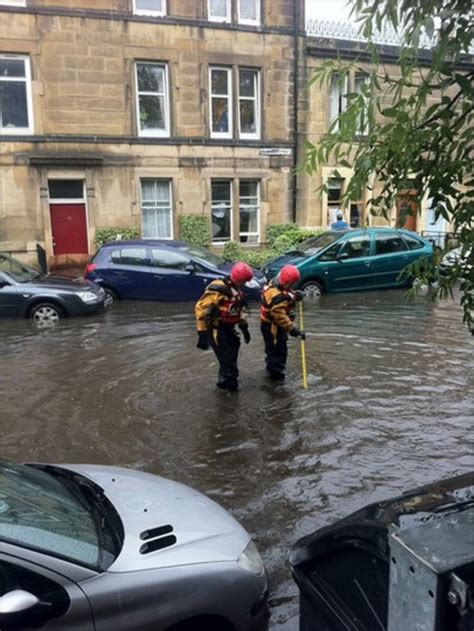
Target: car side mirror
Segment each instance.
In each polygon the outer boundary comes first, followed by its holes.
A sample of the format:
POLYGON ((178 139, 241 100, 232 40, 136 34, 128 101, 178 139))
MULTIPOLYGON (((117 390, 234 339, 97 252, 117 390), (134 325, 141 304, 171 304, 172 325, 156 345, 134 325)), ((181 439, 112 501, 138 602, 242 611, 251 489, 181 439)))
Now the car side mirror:
POLYGON ((20 589, 16 589, 7 593, 0 598, 0 615, 14 614, 27 611, 40 604, 40 600, 34 595, 26 591, 20 589))
POLYGON ((192 262, 188 262, 185 267, 185 271, 186 271, 192 274, 196 272, 196 265, 192 262))
POLYGON ((349 254, 347 252, 343 252, 345 253, 342 253, 337 256, 337 260, 345 260, 349 258, 349 254))

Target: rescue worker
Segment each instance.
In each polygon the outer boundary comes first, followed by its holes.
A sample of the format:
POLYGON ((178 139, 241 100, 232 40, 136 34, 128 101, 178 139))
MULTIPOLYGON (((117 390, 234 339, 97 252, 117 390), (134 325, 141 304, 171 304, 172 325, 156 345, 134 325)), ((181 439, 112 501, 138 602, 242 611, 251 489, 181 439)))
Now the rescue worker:
POLYGON ((300 280, 300 272, 294 265, 284 265, 275 279, 265 286, 262 292, 262 301, 260 314, 261 330, 265 342, 266 364, 266 369, 271 379, 279 381, 284 380, 287 357, 287 343, 288 335, 305 339, 305 333, 297 328, 294 324, 296 315, 295 302, 303 299, 304 292, 293 290, 293 286, 300 280))
POLYGON ((243 310, 246 304, 241 286, 253 278, 253 271, 245 262, 237 262, 231 269, 229 277, 212 281, 206 288, 204 292, 195 305, 195 312, 197 323, 198 338, 197 348, 207 350, 211 346, 219 362, 219 369, 217 386, 222 389, 232 391, 238 391, 238 377, 239 373, 237 363, 240 344, 240 338, 235 329, 235 325, 239 326, 246 344, 250 343, 250 334, 243 310))

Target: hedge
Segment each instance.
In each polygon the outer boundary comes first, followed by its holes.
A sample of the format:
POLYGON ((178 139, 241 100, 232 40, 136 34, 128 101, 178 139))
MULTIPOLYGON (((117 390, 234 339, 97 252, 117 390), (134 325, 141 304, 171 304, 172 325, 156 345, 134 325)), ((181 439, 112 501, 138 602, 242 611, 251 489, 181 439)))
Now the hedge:
POLYGON ((194 245, 209 246, 211 241, 209 218, 205 215, 193 214, 185 214, 179 216, 179 231, 180 239, 194 245))
POLYGON ((99 249, 104 244, 111 241, 121 240, 134 239, 139 237, 139 230, 135 227, 128 227, 124 228, 114 227, 109 228, 104 227, 95 229, 95 243, 99 249))

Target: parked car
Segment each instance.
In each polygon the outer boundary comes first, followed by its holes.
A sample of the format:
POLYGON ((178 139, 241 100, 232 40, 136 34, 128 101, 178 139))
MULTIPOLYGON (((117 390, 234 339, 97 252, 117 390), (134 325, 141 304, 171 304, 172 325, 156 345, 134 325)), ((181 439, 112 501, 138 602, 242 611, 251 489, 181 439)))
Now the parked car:
POLYGON ((325 292, 338 292, 404 286, 410 284, 411 279, 400 274, 404 268, 423 256, 432 257, 434 249, 429 242, 415 233, 402 229, 376 228, 336 231, 331 230, 309 239, 293 250, 269 262, 262 270, 268 278, 274 277, 282 266, 289 263, 295 265, 301 273, 299 288, 315 296, 325 292))
POLYGON ((57 322, 62 317, 87 315, 97 312, 104 308, 106 297, 104 290, 94 283, 80 279, 75 280, 54 276, 43 275, 35 269, 8 255, 0 253, 0 316, 32 318, 36 322, 40 324, 57 322))
MULTIPOLYGON (((202 293, 204 289, 213 279, 225 277, 230 271, 232 264, 226 262, 205 248, 179 241, 147 240, 112 241, 102 246, 85 268, 85 278, 95 282, 102 286, 109 296, 109 302, 119 299, 177 301, 196 300, 202 293)), ((261 271, 254 269, 254 278, 244 286, 244 292, 249 299, 258 299, 265 280, 261 271)))
POLYGON ((473 253, 472 248, 469 249, 462 255, 462 248, 458 247, 445 254, 441 260, 439 270, 441 274, 445 275, 454 270, 454 269, 459 270, 459 276, 469 277, 473 272, 473 253))
POLYGON ((222 508, 205 496, 181 484, 147 473, 112 466, 19 464, 0 460, 0 629, 5 630, 35 628, 74 631, 92 630, 99 631, 198 631, 254 631, 268 629, 267 582, 263 563, 248 533, 222 508))

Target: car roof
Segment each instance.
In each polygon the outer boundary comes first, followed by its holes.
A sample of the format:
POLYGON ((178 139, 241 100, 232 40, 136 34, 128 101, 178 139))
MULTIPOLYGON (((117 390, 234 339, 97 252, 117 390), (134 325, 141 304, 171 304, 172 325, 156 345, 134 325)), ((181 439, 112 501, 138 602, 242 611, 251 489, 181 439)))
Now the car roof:
POLYGON ((174 248, 178 247, 189 246, 186 242, 176 240, 142 239, 134 239, 132 240, 117 240, 108 242, 102 245, 100 249, 106 248, 117 247, 117 246, 121 247, 140 246, 144 247, 149 246, 154 247, 152 246, 170 247, 174 248))

